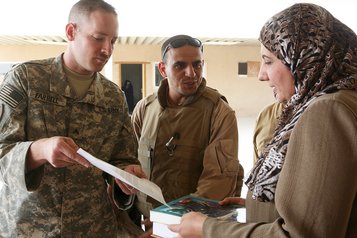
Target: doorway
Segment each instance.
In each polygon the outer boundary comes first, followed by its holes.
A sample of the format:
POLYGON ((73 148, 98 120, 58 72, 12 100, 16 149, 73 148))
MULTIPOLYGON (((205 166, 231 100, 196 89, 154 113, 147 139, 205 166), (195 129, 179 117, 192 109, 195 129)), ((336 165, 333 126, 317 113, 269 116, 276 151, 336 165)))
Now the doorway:
POLYGON ((143 95, 142 91, 143 73, 143 64, 121 64, 121 87, 125 94, 127 100, 129 111, 130 115, 138 101, 142 99, 143 95))

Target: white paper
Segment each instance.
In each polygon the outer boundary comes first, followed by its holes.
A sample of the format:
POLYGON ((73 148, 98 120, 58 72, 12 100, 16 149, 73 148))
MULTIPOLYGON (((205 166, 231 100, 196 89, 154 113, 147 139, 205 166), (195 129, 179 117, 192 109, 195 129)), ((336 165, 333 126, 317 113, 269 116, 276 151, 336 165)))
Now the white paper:
POLYGON ((98 168, 104 171, 125 183, 144 193, 165 205, 167 205, 165 201, 161 190, 159 186, 152 182, 147 179, 140 178, 110 164, 93 156, 81 148, 76 152, 86 159, 93 165, 98 168))

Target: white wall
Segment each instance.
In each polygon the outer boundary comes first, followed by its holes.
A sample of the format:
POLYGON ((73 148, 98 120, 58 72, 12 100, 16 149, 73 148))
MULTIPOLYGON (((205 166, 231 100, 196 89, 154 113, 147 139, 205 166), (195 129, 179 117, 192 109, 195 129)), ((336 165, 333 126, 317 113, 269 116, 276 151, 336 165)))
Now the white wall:
MULTIPOLYGON (((238 157, 242 166, 243 166, 244 170, 244 175, 247 175, 248 173, 251 169, 253 165, 253 132, 255 125, 256 118, 254 117, 241 117, 243 118, 238 118, 239 136, 239 149, 238 153, 239 153, 238 157)), ((244 184, 242 190, 241 196, 246 198, 247 188, 244 184)))

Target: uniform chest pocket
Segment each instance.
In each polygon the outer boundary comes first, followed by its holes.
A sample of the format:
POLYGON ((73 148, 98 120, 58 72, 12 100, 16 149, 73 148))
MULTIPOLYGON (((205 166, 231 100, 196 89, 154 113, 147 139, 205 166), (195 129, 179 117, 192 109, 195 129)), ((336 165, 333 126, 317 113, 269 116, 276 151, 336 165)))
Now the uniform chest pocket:
POLYGON ((37 139, 40 137, 64 136, 66 133, 65 127, 65 123, 66 115, 68 115, 68 111, 66 105, 66 99, 59 95, 47 92, 45 93, 35 91, 31 91, 28 104, 27 129, 28 139, 37 139))
POLYGON ((190 140, 186 140, 185 142, 181 141, 176 142, 174 147, 172 151, 169 150, 171 149, 166 147, 165 151, 166 151, 169 160, 171 156, 172 157, 180 168, 180 169, 184 171, 188 171, 189 173, 202 170, 202 163, 204 154, 204 150, 201 146, 197 145, 196 141, 190 140))

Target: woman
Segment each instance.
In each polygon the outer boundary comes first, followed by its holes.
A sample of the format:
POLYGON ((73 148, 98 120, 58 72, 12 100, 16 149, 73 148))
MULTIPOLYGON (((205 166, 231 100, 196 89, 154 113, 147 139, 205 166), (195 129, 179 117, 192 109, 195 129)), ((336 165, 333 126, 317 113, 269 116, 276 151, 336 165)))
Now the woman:
MULTIPOLYGON (((312 4, 296 4, 273 16, 263 27, 260 35, 262 63, 258 79, 268 82, 277 100, 286 103, 272 139, 245 181, 250 191, 246 199, 247 213, 247 223, 235 223, 208 218, 200 213, 189 213, 182 217, 181 224, 169 226, 171 230, 179 233, 180 237, 332 237, 355 237, 357 233, 357 203, 356 199, 357 183, 357 38, 354 32, 335 18, 323 8, 312 4), (262 222, 257 211, 250 206, 251 201, 268 203, 276 208, 277 216, 267 222, 262 222)), ((244 199, 229 198, 222 201, 222 205, 232 202, 244 203, 244 199)))

